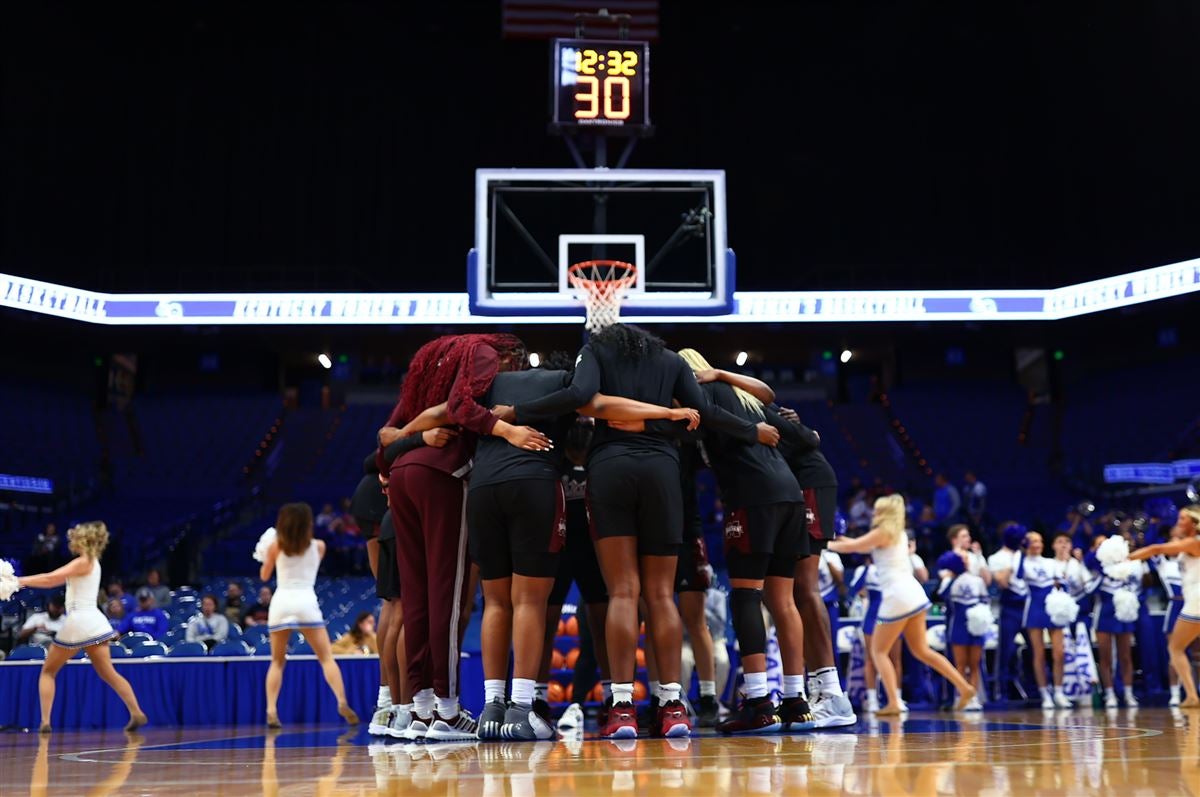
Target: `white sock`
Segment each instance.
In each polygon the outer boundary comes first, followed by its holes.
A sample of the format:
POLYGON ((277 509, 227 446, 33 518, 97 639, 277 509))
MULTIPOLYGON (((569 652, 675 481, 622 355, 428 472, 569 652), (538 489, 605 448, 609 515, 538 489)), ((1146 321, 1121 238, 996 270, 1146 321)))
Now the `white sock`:
POLYGON ((674 701, 678 701, 680 697, 681 687, 680 683, 667 683, 665 684, 660 684, 658 688, 658 695, 660 704, 665 704, 674 701))
POLYGON ((601 683, 602 687, 603 699, 607 700, 612 697, 613 692, 612 687, 612 680, 602 680, 601 683))
POLYGON ((746 699, 754 699, 766 697, 768 693, 767 676, 765 672, 760 672, 756 673, 744 673, 744 691, 746 699))
POLYGON ((432 688, 427 688, 419 691, 415 694, 413 700, 415 711, 418 716, 427 718, 432 715, 435 705, 435 696, 432 688))
POLYGON ((485 691, 485 703, 490 703, 496 701, 504 702, 505 696, 506 682, 502 679, 485 679, 484 683, 485 691))
POLYGON ((436 697, 436 709, 439 716, 444 719, 451 719, 457 716, 459 712, 459 701, 457 696, 444 698, 440 697, 436 697))
POLYGON ((1181 693, 1181 684, 1169 685, 1169 690, 1171 698, 1176 698, 1180 697, 1181 693))
POLYGON ((1115 697, 1115 692, 1114 688, 1105 688, 1105 698, 1111 697, 1115 697))
POLYGON ((614 682, 611 686, 613 702, 614 704, 629 703, 633 703, 633 686, 632 682, 624 683, 618 683, 614 682))
POLYGON ((377 708, 383 709, 392 705, 390 690, 389 686, 380 686, 378 691, 377 702, 377 708))
POLYGON ((548 683, 544 682, 539 682, 535 684, 534 696, 536 700, 548 701, 548 683))
POLYGON ((715 681, 711 681, 699 680, 699 692, 701 697, 709 696, 715 698, 716 694, 716 685, 715 681))
POLYGON ((411 714, 415 713, 415 708, 414 703, 410 703, 404 704, 397 704, 393 705, 393 709, 405 711, 409 712, 411 714))
POLYGON ((1042 696, 1047 697, 1052 695, 1050 688, 1048 687, 1039 687, 1039 691, 1042 696))
POLYGON ((782 698, 796 698, 802 695, 803 689, 804 675, 792 675, 784 674, 782 684, 782 698))
POLYGON ((650 680, 648 683, 648 694, 653 697, 658 697, 659 695, 661 685, 659 681, 655 680, 650 680))
POLYGON ((530 706, 533 702, 535 691, 535 681, 531 679, 518 678, 514 678, 512 682, 512 702, 524 706, 530 706))
POLYGON ((1133 687, 1129 686, 1124 687, 1124 692, 1126 696, 1133 696, 1134 694, 1133 687))
POLYGON ((814 678, 817 688, 814 690, 810 690, 810 694, 826 695, 832 697, 838 697, 843 696, 843 692, 840 682, 839 674, 836 667, 827 667, 819 670, 814 674, 814 678))
POLYGON ((815 674, 810 672, 807 675, 805 682, 807 693, 807 699, 811 700, 815 702, 819 697, 821 693, 815 674))
POLYGON ((1054 688, 1054 692, 1055 696, 1061 697, 1065 697, 1064 687, 1060 685, 1056 685, 1054 688))

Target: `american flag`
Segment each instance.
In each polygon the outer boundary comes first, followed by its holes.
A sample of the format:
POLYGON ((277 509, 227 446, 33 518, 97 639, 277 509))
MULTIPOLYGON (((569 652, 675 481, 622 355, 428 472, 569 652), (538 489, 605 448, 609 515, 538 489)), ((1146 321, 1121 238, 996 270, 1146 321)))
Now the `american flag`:
MULTIPOLYGON (((658 36, 659 12, 659 0, 502 0, 502 31, 505 38, 530 38, 535 39, 574 38, 576 34, 576 14, 596 15, 602 7, 611 15, 629 15, 629 39, 634 40, 656 40, 658 36)), ((601 20, 592 17, 585 20, 585 33, 588 38, 615 38, 618 30, 617 22, 601 20)))

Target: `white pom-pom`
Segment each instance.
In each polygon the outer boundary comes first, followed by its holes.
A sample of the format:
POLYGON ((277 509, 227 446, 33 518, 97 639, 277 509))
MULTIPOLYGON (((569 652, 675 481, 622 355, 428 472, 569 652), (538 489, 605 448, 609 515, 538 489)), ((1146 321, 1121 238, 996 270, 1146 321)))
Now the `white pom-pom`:
POLYGON ((1119 535, 1107 538, 1096 550, 1097 560, 1103 565, 1113 565, 1127 560, 1129 555, 1129 548, 1127 540, 1119 535))
POLYGON ((1045 607, 1050 620, 1055 626, 1066 627, 1075 621, 1078 615, 1079 609, 1078 603, 1073 599, 1063 589, 1054 589, 1046 596, 1045 607))
POLYGON ((1126 581, 1136 577, 1139 573, 1139 568, 1137 562, 1130 560, 1126 560, 1115 564, 1106 565, 1102 568, 1106 576, 1118 581, 1126 581))
POLYGON ((254 549, 253 558, 260 563, 265 561, 269 547, 276 539, 276 531, 275 527, 269 527, 261 536, 254 549))
POLYGON ((1121 622, 1126 623, 1134 622, 1138 619, 1140 607, 1138 597, 1132 590, 1120 589, 1113 594, 1113 602, 1116 619, 1121 622))
POLYGON ((993 616, 990 606, 981 603, 970 607, 966 612, 966 619, 968 632, 973 636, 984 636, 988 633, 993 621, 993 616))
POLYGON ((13 564, 9 560, 0 559, 0 577, 8 576, 12 577, 15 573, 13 564))
POLYGON ((7 560, 0 559, 0 601, 7 601, 21 588, 14 573, 14 568, 11 562, 7 560))

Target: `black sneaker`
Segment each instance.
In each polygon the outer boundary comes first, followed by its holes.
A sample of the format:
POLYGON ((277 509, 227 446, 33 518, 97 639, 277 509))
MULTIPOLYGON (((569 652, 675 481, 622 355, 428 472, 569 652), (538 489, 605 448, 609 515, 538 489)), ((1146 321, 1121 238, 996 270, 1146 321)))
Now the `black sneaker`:
POLYGON ((702 728, 712 728, 717 726, 718 714, 719 709, 717 699, 713 696, 701 696, 695 705, 697 717, 696 726, 702 728))
POLYGON ((655 726, 657 722, 660 707, 659 698, 655 695, 650 698, 649 706, 641 711, 639 711, 638 720, 639 731, 644 732, 650 732, 655 726))
POLYGON ((775 705, 770 696, 752 699, 744 699, 738 709, 716 727, 718 731, 725 734, 766 734, 778 732, 783 725, 775 705))
POLYGON ((546 724, 553 725, 553 717, 549 703, 545 700, 541 699, 535 699, 532 704, 532 709, 546 724))
POLYGON ((811 709, 805 698, 800 697, 785 698, 779 708, 779 714, 784 731, 796 731, 813 729, 816 725, 811 709))

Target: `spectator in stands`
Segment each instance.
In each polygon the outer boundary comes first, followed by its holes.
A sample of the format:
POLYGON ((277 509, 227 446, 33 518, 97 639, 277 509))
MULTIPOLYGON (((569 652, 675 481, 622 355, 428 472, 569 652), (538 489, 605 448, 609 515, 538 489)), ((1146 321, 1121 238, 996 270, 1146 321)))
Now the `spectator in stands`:
POLYGON ((868 501, 866 489, 861 489, 851 497, 848 508, 848 523, 851 536, 857 536, 866 532, 870 527, 872 512, 871 506, 868 501))
POLYGON ((338 519, 331 502, 323 505, 321 512, 314 518, 314 531, 317 533, 323 533, 327 534, 333 531, 333 527, 338 519))
POLYGON ((30 644, 45 647, 49 646, 59 631, 61 631, 66 620, 64 598, 57 594, 48 599, 45 611, 32 614, 26 620, 17 636, 17 642, 23 644, 30 644))
POLYGON ((926 504, 922 508, 915 524, 914 532, 916 537, 917 553, 924 561, 935 561, 946 550, 943 543, 943 538, 938 530, 938 524, 932 505, 926 504))
POLYGON ((358 616, 353 627, 333 643, 331 651, 335 654, 358 654, 363 655, 378 654, 374 615, 369 611, 363 611, 358 616))
POLYGON ((60 541, 55 523, 48 523, 43 532, 39 533, 35 539, 29 559, 26 566, 26 570, 33 573, 50 572, 58 566, 58 550, 60 541))
POLYGON ((272 598, 272 591, 270 587, 264 585, 258 592, 258 596, 257 603, 250 607, 243 616, 242 621, 244 626, 267 625, 270 605, 272 598))
POLYGON ((132 596, 126 593, 120 580, 115 579, 110 582, 106 588, 107 595, 109 600, 118 600, 122 603, 125 613, 128 614, 136 609, 136 601, 132 596))
POLYGON ((229 582, 226 589, 224 614, 228 621, 236 623, 240 621, 245 608, 244 603, 244 594, 241 585, 235 582, 229 582))
POLYGON ((149 587, 143 586, 137 592, 138 608, 126 617, 121 633, 140 632, 146 633, 156 640, 168 631, 169 623, 167 615, 162 609, 157 608, 153 592, 149 587))
POLYGON ((957 522, 961 507, 961 500, 958 490, 948 480, 944 473, 938 473, 935 478, 935 489, 933 497, 933 503, 936 519, 940 525, 947 528, 957 522))
POLYGON ((218 613, 218 598, 212 594, 205 594, 201 601, 201 614, 193 618, 188 624, 186 634, 187 642, 200 642, 211 648, 227 639, 229 631, 229 623, 225 615, 218 613))
POLYGON ((965 499, 965 506, 968 524, 977 535, 982 531, 987 501, 987 488, 977 477, 973 471, 969 470, 964 473, 965 486, 963 491, 965 499))
POLYGON ((105 614, 108 619, 113 630, 119 634, 125 633, 125 622, 126 616, 123 603, 120 600, 114 599, 107 602, 105 614))
POLYGON ((157 607, 162 608, 170 605, 171 601, 170 589, 166 585, 162 583, 162 577, 161 572, 157 569, 152 569, 147 572, 145 587, 150 589, 157 607))
MULTIPOLYGON (((1073 542, 1073 548, 1085 552, 1090 552, 1093 546, 1092 544, 1097 534, 1096 529, 1080 511, 1077 505, 1068 506, 1065 520, 1058 525, 1057 532, 1070 534, 1073 542)), ((1115 521, 1115 517, 1110 512, 1101 518, 1101 534, 1105 533, 1103 529, 1109 527, 1107 521, 1111 516, 1115 521)))

